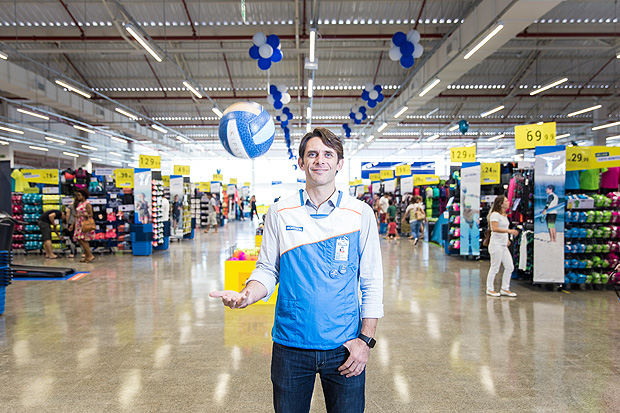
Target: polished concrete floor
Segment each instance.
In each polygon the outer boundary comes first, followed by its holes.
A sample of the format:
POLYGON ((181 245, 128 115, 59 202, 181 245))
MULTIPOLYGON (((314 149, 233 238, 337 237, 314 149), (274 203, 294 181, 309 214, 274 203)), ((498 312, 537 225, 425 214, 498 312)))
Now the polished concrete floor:
MULTIPOLYGON (((230 246, 253 247, 254 227, 248 221, 231 223, 216 234, 198 234, 196 239, 172 243, 169 249, 144 258, 123 254, 98 256, 93 265, 66 259, 44 263, 92 271, 80 281, 17 281, 7 289, 6 313, 0 317, 0 412, 104 412, 117 411, 150 412, 272 412, 270 373, 272 306, 256 306, 243 310, 225 310, 218 300, 208 298, 208 291, 224 288, 224 261, 230 246)), ((478 412, 482 411, 527 412, 606 412, 620 411, 620 303, 611 291, 550 291, 513 281, 512 289, 520 295, 516 299, 487 297, 483 288, 489 262, 475 262, 445 256, 440 248, 429 244, 415 246, 406 239, 394 245, 382 239, 385 315, 378 325, 377 346, 372 352, 367 369, 367 412, 478 412)), ((318 385, 312 405, 312 412, 326 411, 318 385)), ((42 264, 43 258, 18 256, 14 261, 42 264)))

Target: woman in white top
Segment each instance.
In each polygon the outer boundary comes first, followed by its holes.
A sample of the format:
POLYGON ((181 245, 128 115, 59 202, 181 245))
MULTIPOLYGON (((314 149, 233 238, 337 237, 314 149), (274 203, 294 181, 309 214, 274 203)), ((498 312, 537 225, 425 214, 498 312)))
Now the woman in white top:
POLYGON ((424 220, 416 218, 416 211, 424 212, 421 195, 414 195, 412 202, 406 209, 403 219, 403 223, 407 219, 409 220, 411 231, 411 235, 408 239, 414 239, 414 244, 417 245, 420 235, 420 230, 424 220))
POLYGON ((498 196, 495 200, 491 208, 488 218, 491 234, 488 250, 490 255, 490 267, 487 279, 487 295, 498 297, 503 296, 516 297, 516 293, 510 292, 510 280, 514 267, 511 255, 508 246, 510 242, 508 235, 518 236, 518 231, 513 229, 509 229, 509 221, 506 215, 506 211, 509 206, 509 200, 504 196, 498 196), (499 270, 502 263, 504 267, 502 282, 502 286, 500 292, 496 292, 494 286, 495 277, 499 270))

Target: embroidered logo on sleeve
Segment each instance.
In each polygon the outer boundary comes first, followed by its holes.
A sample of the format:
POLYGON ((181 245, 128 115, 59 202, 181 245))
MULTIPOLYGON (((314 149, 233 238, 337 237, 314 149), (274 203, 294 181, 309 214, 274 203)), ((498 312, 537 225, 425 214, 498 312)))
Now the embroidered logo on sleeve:
POLYGON ((287 231, 298 231, 303 232, 303 227, 293 226, 287 225, 286 228, 287 231))

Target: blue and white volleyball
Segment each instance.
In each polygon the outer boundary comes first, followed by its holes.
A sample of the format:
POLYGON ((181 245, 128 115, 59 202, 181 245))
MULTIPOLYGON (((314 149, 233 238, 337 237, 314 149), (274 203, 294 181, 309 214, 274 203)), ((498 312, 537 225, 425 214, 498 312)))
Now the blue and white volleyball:
POLYGON ((274 140, 275 132, 275 126, 271 115, 260 105, 254 102, 237 102, 228 107, 224 112, 219 124, 219 138, 226 151, 232 155, 239 158, 256 158, 266 153, 270 148, 274 140))

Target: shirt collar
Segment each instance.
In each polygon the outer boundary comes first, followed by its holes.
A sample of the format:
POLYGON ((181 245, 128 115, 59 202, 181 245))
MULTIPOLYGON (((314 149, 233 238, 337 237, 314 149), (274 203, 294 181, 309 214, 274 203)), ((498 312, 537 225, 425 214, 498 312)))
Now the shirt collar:
MULTIPOLYGON (((334 192, 326 202, 326 203, 332 207, 336 207, 337 201, 340 194, 340 192, 337 188, 334 192)), ((309 197, 307 192, 304 188, 302 191, 303 201, 304 199, 304 205, 310 205, 316 207, 314 208, 318 208, 312 201, 309 197)))

